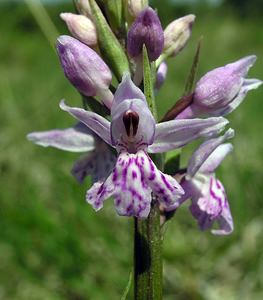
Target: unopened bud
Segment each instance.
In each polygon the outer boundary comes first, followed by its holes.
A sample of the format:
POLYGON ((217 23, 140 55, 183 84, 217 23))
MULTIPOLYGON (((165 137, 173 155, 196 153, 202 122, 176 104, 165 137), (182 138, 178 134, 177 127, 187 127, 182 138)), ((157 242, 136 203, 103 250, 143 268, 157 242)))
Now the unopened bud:
POLYGON ((98 96, 106 106, 110 108, 113 96, 109 90, 109 86, 112 79, 111 71, 108 67, 96 52, 81 42, 69 36, 60 36, 57 41, 57 49, 61 64, 65 74, 69 81, 78 89, 80 93, 86 96, 98 96))
POLYGON ((80 13, 89 17, 92 15, 90 6, 89 1, 90 0, 74 0, 75 3, 77 8, 80 13))
POLYGON ((167 62, 162 62, 159 67, 157 71, 156 76, 155 88, 158 90, 160 89, 164 82, 166 78, 168 67, 166 63, 167 62))
POLYGON ((195 15, 190 14, 190 15, 185 16, 174 21, 169 24, 164 31, 164 47, 163 51, 165 56, 167 57, 172 56, 176 56, 186 45, 191 35, 192 27, 193 24, 195 19, 195 15))
POLYGON ((164 44, 164 36, 162 27, 159 19, 156 13, 152 8, 148 7, 141 12, 136 19, 132 25, 128 33, 127 45, 127 49, 130 56, 136 58, 142 54, 143 44, 146 46, 149 58, 150 61, 154 61, 159 57, 162 52, 164 44))
POLYGON ((93 47, 97 45, 97 35, 95 26, 93 22, 87 17, 86 16, 69 13, 61 13, 60 16, 66 23, 68 27, 69 30, 73 36, 85 44, 91 47, 93 47))
POLYGON ((128 4, 128 10, 131 16, 135 18, 148 6, 148 0, 128 0, 127 6, 128 4))
POLYGON ((193 96, 193 103, 182 112, 177 118, 193 118, 201 115, 222 116, 229 114, 241 104, 249 90, 258 88, 263 82, 257 79, 249 79, 245 78, 250 68, 252 67, 256 60, 256 55, 252 55, 243 58, 237 61, 215 69, 209 72, 198 81, 193 96))

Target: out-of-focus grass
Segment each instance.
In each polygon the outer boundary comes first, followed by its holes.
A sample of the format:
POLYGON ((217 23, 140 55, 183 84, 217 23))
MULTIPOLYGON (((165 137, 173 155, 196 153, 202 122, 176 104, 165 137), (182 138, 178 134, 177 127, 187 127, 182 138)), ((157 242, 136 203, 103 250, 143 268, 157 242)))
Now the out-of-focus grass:
MULTIPOLYGON (((75 122, 57 107, 59 100, 64 97, 73 105, 80 105, 80 98, 64 77, 55 54, 39 30, 24 6, 2 14, 0 20, 1 35, 0 50, 0 109, 1 113, 0 148, 0 228, 1 232, 0 247, 0 299, 32 300, 39 299, 61 300, 66 299, 120 299, 127 283, 132 265, 132 220, 115 216, 112 200, 107 202, 103 211, 96 213, 83 201, 88 182, 80 187, 69 174, 72 163, 79 155, 38 147, 25 140, 27 132, 71 125, 75 122)), ((208 233, 200 233, 185 204, 167 227, 164 244, 164 283, 166 300, 181 299, 228 299, 263 299, 263 241, 262 170, 263 154, 262 89, 250 93, 240 108, 229 117, 231 126, 237 131, 234 141, 235 151, 219 169, 218 176, 224 182, 229 198, 236 227, 234 234, 228 237, 215 237, 208 233)), ((158 106, 161 114, 180 96, 191 62, 196 41, 200 35, 204 35, 199 72, 199 76, 211 69, 252 53, 258 54, 259 61, 250 73, 252 77, 262 77, 263 46, 262 24, 211 11, 197 20, 194 28, 193 37, 186 50, 170 62, 168 78, 158 97, 158 106)), ((50 14, 62 33, 67 33, 58 17, 60 8, 54 7, 50 14)), ((193 147, 187 147, 184 162, 193 147)))

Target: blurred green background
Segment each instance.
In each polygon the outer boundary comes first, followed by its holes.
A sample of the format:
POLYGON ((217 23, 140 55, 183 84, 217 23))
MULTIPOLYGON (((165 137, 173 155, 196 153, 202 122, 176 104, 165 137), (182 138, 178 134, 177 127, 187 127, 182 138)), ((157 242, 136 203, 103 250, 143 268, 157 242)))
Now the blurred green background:
MULTIPOLYGON (((50 45, 55 42, 52 28, 45 26, 47 39, 38 25, 27 5, 21 1, 12 2, 1 0, 0 11, 0 149, 0 299, 21 300, 107 299, 111 300, 120 299, 127 284, 132 265, 133 241, 133 224, 132 219, 118 217, 115 213, 112 201, 107 201, 104 209, 97 213, 83 200, 89 182, 80 187, 70 175, 71 166, 78 155, 57 150, 38 147, 27 141, 25 137, 28 132, 70 126, 75 121, 58 108, 59 99, 66 98, 71 105, 80 105, 80 97, 64 77, 55 52, 50 45)), ((242 106, 229 117, 231 126, 236 130, 236 136, 233 140, 235 150, 219 169, 218 176, 224 183, 229 199, 235 224, 235 232, 229 237, 214 237, 208 232, 200 232, 186 205, 182 207, 167 227, 164 243, 164 299, 254 300, 263 299, 263 193, 262 88, 249 93, 242 106)), ((181 95, 198 38, 204 36, 198 78, 209 70, 253 53, 259 57, 257 63, 250 73, 250 77, 263 78, 263 34, 262 1, 154 1, 164 25, 175 18, 192 12, 197 15, 192 37, 186 49, 174 59, 170 59, 168 78, 158 97, 160 116, 181 95)), ((67 29, 59 17, 61 11, 74 11, 70 2, 61 2, 55 5, 46 5, 47 11, 59 33, 67 34, 67 29)), ((185 162, 194 146, 186 148, 185 162)), ((45 16, 41 13, 39 19, 46 22, 45 16)), ((132 299, 132 291, 126 299, 132 299)))

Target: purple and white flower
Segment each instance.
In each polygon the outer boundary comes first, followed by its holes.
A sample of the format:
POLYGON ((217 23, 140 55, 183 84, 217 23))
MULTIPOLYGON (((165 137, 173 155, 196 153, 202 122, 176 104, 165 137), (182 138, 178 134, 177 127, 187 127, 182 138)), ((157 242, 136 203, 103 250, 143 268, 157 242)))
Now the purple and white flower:
POLYGON ((193 216, 197 219, 200 229, 203 230, 210 229, 216 221, 219 225, 219 229, 212 229, 211 232, 216 235, 225 235, 230 234, 233 230, 233 222, 227 198, 224 187, 220 181, 216 177, 215 170, 221 163, 227 154, 231 152, 233 148, 232 144, 228 143, 224 143, 225 140, 234 137, 234 132, 231 128, 222 136, 211 139, 203 143, 194 153, 189 161, 186 176, 182 179, 181 184, 185 192, 185 193, 171 210, 174 210, 186 200, 191 198, 192 202, 190 209, 193 216))
POLYGON ((144 218, 148 216, 151 205, 151 193, 155 194, 159 202, 165 207, 171 207, 184 193, 184 191, 174 178, 159 171, 151 159, 147 152, 154 153, 159 153, 183 146, 196 138, 217 134, 224 128, 228 121, 221 117, 217 118, 186 120, 174 120, 157 124, 149 109, 144 95, 139 88, 137 88, 131 80, 129 75, 126 73, 114 96, 111 112, 111 122, 97 114, 80 108, 69 107, 62 100, 60 107, 69 113, 89 128, 109 145, 116 148, 118 155, 117 161, 114 169, 105 181, 98 181, 87 191, 86 200, 92 205, 95 210, 101 209, 105 200, 111 196, 115 198, 115 204, 118 214, 126 216, 133 216, 144 218))
POLYGON ((27 135, 28 140, 44 147, 53 147, 62 150, 71 152, 86 153, 86 155, 75 162, 71 171, 73 175, 79 183, 83 183, 86 176, 91 175, 93 183, 104 179, 111 173, 116 161, 116 156, 111 148, 82 123, 79 123, 73 127, 65 129, 57 129, 48 131, 34 132, 27 135))
POLYGON ((177 119, 181 119, 192 118, 203 115, 210 116, 224 116, 230 113, 240 105, 249 91, 258 88, 262 83, 262 81, 257 79, 247 79, 245 78, 249 70, 254 64, 256 60, 256 55, 252 55, 243 58, 233 63, 228 64, 225 66, 217 68, 209 72, 198 81, 193 96, 193 103, 177 116, 177 119))

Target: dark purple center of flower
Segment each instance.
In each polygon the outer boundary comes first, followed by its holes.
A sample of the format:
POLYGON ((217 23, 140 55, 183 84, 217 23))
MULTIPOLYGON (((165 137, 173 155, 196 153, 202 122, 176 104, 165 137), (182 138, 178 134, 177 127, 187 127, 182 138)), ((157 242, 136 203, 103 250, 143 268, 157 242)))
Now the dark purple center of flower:
POLYGON ((129 110, 125 112, 123 116, 123 121, 126 131, 128 137, 135 136, 137 132, 139 123, 139 116, 136 112, 129 110))

